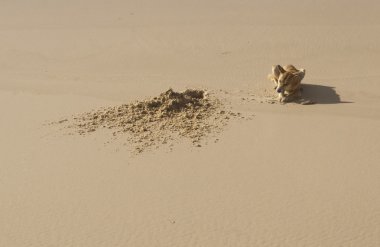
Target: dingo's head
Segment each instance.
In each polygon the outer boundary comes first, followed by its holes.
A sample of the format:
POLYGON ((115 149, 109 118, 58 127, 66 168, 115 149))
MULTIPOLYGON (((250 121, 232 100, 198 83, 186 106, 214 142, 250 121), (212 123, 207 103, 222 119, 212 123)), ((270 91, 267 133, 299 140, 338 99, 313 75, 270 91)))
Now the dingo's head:
POLYGON ((305 69, 299 70, 295 69, 294 65, 290 70, 286 70, 282 67, 278 65, 278 69, 280 73, 278 77, 278 81, 276 91, 279 93, 284 93, 285 91, 289 91, 294 89, 298 87, 304 77, 305 73, 305 69))

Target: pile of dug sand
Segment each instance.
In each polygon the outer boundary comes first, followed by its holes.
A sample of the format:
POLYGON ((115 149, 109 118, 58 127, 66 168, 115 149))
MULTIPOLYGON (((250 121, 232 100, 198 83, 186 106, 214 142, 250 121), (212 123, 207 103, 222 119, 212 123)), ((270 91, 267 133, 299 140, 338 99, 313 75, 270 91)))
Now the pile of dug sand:
POLYGON ((103 108, 95 111, 81 114, 74 117, 70 127, 75 129, 77 133, 84 135, 102 128, 106 128, 114 130, 113 135, 116 136, 126 134, 125 137, 135 149, 136 153, 141 153, 148 148, 170 143, 172 144, 176 137, 184 137, 190 139, 194 145, 201 146, 200 142, 206 136, 213 133, 218 133, 227 123, 231 117, 236 117, 240 115, 225 110, 225 106, 219 99, 214 96, 209 95, 206 91, 189 89, 183 92, 176 92, 170 89, 154 98, 114 107, 103 108))

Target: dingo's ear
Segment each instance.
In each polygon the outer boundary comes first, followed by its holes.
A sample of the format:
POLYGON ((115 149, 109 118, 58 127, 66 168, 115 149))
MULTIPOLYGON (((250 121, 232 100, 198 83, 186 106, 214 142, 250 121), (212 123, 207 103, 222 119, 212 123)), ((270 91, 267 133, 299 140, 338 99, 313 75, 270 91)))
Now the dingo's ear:
POLYGON ((281 74, 286 72, 284 68, 282 66, 278 65, 278 70, 279 70, 281 74))
POLYGON ((273 65, 272 68, 272 73, 274 78, 278 79, 283 72, 284 74, 285 70, 279 65, 273 65))

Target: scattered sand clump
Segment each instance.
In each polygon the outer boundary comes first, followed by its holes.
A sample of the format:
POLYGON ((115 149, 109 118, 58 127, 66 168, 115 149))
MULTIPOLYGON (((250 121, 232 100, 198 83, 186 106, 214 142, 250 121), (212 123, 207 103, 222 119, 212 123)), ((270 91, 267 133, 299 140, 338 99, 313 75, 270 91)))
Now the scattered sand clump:
POLYGON ((176 92, 170 89, 154 98, 113 107, 104 108, 94 111, 81 114, 74 117, 72 122, 69 120, 69 127, 75 129, 77 133, 84 135, 102 128, 106 128, 114 130, 113 135, 117 136, 124 134, 137 153, 142 152, 148 148, 153 147, 158 147, 164 144, 173 143, 176 137, 184 137, 190 139, 194 145, 199 146, 202 139, 209 134, 220 132, 227 123, 231 117, 236 117, 241 115, 226 110, 224 104, 216 97, 203 90, 188 89, 183 92, 176 92))

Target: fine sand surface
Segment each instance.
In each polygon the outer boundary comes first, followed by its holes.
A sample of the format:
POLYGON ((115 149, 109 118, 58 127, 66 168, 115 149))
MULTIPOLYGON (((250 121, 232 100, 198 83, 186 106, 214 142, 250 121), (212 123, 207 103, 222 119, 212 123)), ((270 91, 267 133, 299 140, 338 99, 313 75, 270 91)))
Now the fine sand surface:
POLYGON ((352 246, 378 247, 380 243, 380 2, 375 0, 297 1, 168 0, 147 1, 143 0, 112 1, 88 0, 78 1, 2 0, 0 7, 0 246, 15 247, 72 247, 123 246, 139 247, 220 246, 243 247, 352 246), (134 156, 121 136, 111 142, 108 130, 100 130, 88 135, 68 135, 57 126, 48 124, 73 115, 156 96, 170 88, 181 91, 187 88, 199 88, 218 93, 233 111, 252 118, 231 120, 217 137, 219 141, 205 139, 199 148, 186 139, 177 139, 171 151, 166 145, 134 156), (304 95, 319 104, 307 105, 270 103, 273 85, 266 79, 272 64, 288 64, 306 68, 304 95))

